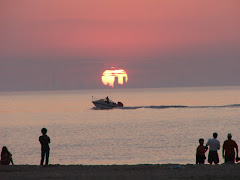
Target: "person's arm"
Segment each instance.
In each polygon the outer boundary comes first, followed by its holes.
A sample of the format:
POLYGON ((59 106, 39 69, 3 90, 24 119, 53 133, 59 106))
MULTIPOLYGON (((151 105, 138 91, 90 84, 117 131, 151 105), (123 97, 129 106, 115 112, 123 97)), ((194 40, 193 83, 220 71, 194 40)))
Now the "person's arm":
POLYGON ((224 159, 225 156, 225 144, 224 142, 222 150, 222 155, 224 159))
POLYGON ((236 156, 238 159, 238 146, 236 149, 236 156))
POLYGON ((220 148, 220 142, 218 140, 218 151, 220 148))
POLYGON ((205 146, 205 152, 209 149, 207 148, 209 147, 205 146))
POLYGON ((235 141, 236 154, 236 160, 238 157, 238 146, 235 141))
POLYGON ((206 148, 208 148, 210 139, 209 139, 207 143, 206 144, 206 148))

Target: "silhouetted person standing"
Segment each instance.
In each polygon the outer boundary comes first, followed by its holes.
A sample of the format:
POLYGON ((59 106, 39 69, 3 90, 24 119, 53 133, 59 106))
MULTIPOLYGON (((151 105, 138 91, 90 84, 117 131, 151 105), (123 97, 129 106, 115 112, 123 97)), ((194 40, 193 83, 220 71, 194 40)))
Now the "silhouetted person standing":
POLYGON ((207 144, 206 145, 206 146, 210 146, 209 150, 208 161, 211 165, 214 161, 215 164, 218 164, 219 163, 219 159, 218 152, 217 152, 220 148, 220 143, 217 139, 218 134, 217 133, 213 133, 213 138, 208 140, 207 144))
POLYGON ((49 157, 50 147, 49 149, 50 138, 46 135, 47 131, 47 129, 46 128, 42 128, 41 132, 42 132, 43 135, 39 137, 39 140, 41 144, 41 160, 40 165, 43 165, 44 159, 46 154, 46 158, 45 165, 48 165, 49 157))
POLYGON ((236 160, 238 157, 238 146, 235 141, 231 139, 232 137, 233 136, 229 133, 227 136, 228 140, 224 141, 222 153, 224 160, 225 158, 225 163, 234 163, 235 161, 235 154, 234 147, 236 150, 236 160))
POLYGON ((196 164, 203 164, 205 163, 206 155, 205 157, 205 152, 206 152, 208 148, 205 146, 204 145, 204 139, 200 138, 199 141, 199 146, 197 147, 196 154, 196 164))

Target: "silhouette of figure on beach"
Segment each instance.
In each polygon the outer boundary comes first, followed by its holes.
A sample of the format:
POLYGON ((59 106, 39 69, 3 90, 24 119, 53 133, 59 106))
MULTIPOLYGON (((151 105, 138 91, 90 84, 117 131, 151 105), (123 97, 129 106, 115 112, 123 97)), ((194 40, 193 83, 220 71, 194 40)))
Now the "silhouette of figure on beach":
POLYGON ((232 136, 231 133, 227 133, 229 134, 227 136, 228 140, 224 141, 223 146, 222 153, 224 160, 225 158, 225 163, 234 163, 235 161, 235 154, 234 147, 236 150, 236 161, 238 161, 238 146, 234 140, 232 140, 232 136))
POLYGON ((42 132, 43 135, 39 137, 39 139, 41 146, 41 160, 40 165, 43 165, 44 159, 46 154, 46 158, 45 165, 48 165, 49 160, 50 146, 49 148, 50 138, 45 134, 47 134, 47 130, 46 128, 42 128, 41 132, 42 132))
POLYGON ((205 157, 205 152, 206 152, 208 148, 205 146, 204 145, 204 139, 200 138, 199 141, 199 146, 197 147, 196 154, 196 164, 203 164, 205 163, 206 155, 205 157))
POLYGON ((208 157, 208 161, 211 165, 214 161, 215 164, 217 164, 219 163, 219 159, 218 152, 217 152, 220 148, 220 143, 217 139, 218 134, 216 132, 214 133, 213 134, 213 138, 208 140, 207 144, 206 145, 206 146, 210 146, 209 151, 208 157))
POLYGON ((12 157, 12 155, 8 150, 6 146, 3 146, 2 149, 1 156, 0 165, 9 165, 11 163, 13 165, 14 165, 12 157))

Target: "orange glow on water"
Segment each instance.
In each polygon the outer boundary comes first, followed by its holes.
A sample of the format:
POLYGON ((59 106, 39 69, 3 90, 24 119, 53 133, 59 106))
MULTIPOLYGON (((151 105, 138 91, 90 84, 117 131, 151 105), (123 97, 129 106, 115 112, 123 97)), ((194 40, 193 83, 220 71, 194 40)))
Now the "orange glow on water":
POLYGON ((102 77, 102 81, 104 85, 108 85, 112 87, 114 87, 115 79, 117 76, 118 80, 118 84, 121 84, 122 85, 128 81, 128 77, 126 72, 124 71, 126 70, 120 69, 113 69, 113 68, 110 70, 105 70, 103 73, 102 77), (124 83, 124 79, 125 77, 125 81, 124 83))

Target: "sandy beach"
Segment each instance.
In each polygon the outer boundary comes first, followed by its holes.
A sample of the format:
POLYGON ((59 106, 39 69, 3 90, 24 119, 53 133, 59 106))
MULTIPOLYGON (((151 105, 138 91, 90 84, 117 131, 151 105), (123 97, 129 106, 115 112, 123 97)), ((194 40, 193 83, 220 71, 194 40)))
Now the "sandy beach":
POLYGON ((145 179, 149 180, 162 179, 224 179, 240 179, 240 172, 239 174, 240 164, 231 165, 233 164, 211 165, 184 165, 168 164, 166 165, 111 165, 107 166, 103 165, 94 165, 90 166, 82 165, 50 165, 46 167, 43 166, 31 165, 0 166, 0 174, 1 180, 6 179, 70 179, 93 180, 106 180, 104 179, 117 180, 123 179, 130 180, 135 179, 140 180, 145 179))

